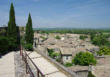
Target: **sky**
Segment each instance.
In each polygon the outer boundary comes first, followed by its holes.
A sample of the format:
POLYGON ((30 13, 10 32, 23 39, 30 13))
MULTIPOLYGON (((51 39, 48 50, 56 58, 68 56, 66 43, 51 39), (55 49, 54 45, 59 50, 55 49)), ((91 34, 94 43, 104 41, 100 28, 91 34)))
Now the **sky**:
POLYGON ((13 2, 15 11, 16 20, 16 24, 20 26, 25 26, 27 22, 29 12, 30 13, 31 13, 33 25, 33 28, 110 28, 110 0, 0 0, 0 26, 7 25, 7 24, 9 20, 9 14, 10 6, 11 2, 13 2))

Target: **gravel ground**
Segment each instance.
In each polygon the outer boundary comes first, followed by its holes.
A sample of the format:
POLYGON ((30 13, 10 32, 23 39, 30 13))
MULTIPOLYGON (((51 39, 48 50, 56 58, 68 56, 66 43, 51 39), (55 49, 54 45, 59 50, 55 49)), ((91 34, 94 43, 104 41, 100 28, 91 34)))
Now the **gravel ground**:
POLYGON ((23 62, 21 55, 20 57, 20 52, 18 51, 19 52, 15 52, 14 56, 15 64, 15 77, 27 77, 26 73, 25 70, 26 72, 25 65, 24 60, 23 62))

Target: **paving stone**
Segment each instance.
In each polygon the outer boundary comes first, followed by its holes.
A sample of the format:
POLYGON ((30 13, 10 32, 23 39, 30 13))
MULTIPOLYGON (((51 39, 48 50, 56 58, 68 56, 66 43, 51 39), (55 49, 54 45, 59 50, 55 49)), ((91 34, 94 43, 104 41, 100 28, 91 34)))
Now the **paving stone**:
POLYGON ((0 77, 15 77, 15 71, 14 58, 14 52, 11 52, 5 55, 0 58, 0 77))

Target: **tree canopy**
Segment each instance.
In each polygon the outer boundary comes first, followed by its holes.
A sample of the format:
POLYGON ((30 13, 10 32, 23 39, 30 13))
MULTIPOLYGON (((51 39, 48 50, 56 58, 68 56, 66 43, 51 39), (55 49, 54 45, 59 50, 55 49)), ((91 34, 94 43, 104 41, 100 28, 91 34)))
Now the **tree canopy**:
POLYGON ((94 45, 102 46, 105 45, 109 45, 109 41, 107 39, 109 38, 102 33, 97 33, 99 34, 91 34, 91 40, 94 45))
POLYGON ((110 55, 110 48, 106 46, 102 46, 101 48, 100 46, 100 50, 96 53, 101 56, 102 55, 110 55))
POLYGON ((9 44, 8 38, 4 36, 0 36, 0 54, 4 54, 8 52, 9 44))
POLYGON ((25 36, 26 44, 30 44, 28 45, 26 45, 27 50, 29 46, 29 50, 32 49, 33 42, 34 38, 34 34, 32 26, 32 23, 31 14, 29 14, 28 21, 26 25, 26 32, 25 36))
POLYGON ((91 65, 89 64, 95 65, 96 64, 96 60, 93 55, 94 54, 92 54, 88 52, 80 52, 77 54, 76 55, 74 58, 74 64, 77 65, 84 65, 82 66, 91 65))
POLYGON ((32 26, 32 22, 31 15, 29 13, 28 21, 26 25, 26 36, 25 34, 26 43, 34 44, 33 43, 33 38, 34 36, 32 26))
POLYGON ((18 39, 17 36, 17 30, 15 18, 15 13, 13 3, 11 3, 11 5, 9 15, 9 19, 8 26, 7 35, 10 42, 9 43, 10 49, 13 50, 13 49, 17 48, 18 39))

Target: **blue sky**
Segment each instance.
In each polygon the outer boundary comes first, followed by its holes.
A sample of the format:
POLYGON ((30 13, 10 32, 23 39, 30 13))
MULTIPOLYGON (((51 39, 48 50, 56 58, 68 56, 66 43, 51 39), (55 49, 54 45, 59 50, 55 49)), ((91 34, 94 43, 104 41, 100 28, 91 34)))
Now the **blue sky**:
POLYGON ((0 0, 0 26, 8 23, 9 17, 9 11, 11 2, 13 2, 15 9, 16 20, 16 24, 21 26, 25 26, 25 24, 26 24, 29 12, 30 12, 32 17, 33 23, 33 27, 36 28, 70 28, 110 28, 110 0, 0 0))

